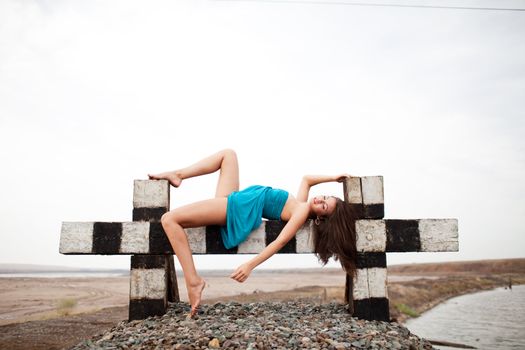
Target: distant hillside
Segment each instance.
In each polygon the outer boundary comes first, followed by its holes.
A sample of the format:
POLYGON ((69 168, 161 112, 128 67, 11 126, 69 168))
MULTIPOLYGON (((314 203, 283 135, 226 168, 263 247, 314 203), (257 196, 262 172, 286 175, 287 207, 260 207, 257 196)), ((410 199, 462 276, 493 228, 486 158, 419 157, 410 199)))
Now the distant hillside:
POLYGON ((407 264, 401 265, 395 265, 388 267, 388 272, 394 274, 413 274, 417 275, 450 274, 482 274, 525 273, 525 258, 520 258, 518 259, 482 260, 476 261, 465 261, 442 263, 407 264))
MULTIPOLYGON (((462 261, 442 263, 433 263, 411 264, 393 265, 388 267, 388 274, 425 275, 472 274, 491 274, 514 273, 525 274, 525 258, 518 259, 483 260, 475 261, 462 261)), ((0 272, 5 274, 12 273, 76 272, 125 272, 129 270, 121 269, 82 268, 51 265, 21 264, 0 264, 0 272)), ((257 269, 252 273, 288 273, 292 272, 299 273, 316 273, 322 269, 325 274, 340 274, 345 273, 339 268, 324 268, 306 268, 269 270, 263 269, 257 269)), ((231 270, 200 270, 199 272, 204 275, 209 276, 229 274, 231 270)), ((179 265, 176 270, 179 272, 179 265)))
POLYGON ((8 274, 11 273, 33 273, 56 272, 109 272, 116 271, 120 272, 125 270, 119 269, 107 269, 81 268, 71 267, 51 265, 22 264, 0 264, 0 273, 8 274))

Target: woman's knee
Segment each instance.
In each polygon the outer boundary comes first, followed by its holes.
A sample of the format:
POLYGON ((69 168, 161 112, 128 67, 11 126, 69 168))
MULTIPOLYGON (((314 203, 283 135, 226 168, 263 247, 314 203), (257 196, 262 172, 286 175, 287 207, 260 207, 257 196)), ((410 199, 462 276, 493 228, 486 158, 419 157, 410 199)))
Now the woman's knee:
POLYGON ((237 155, 235 151, 236 150, 234 150, 230 148, 227 148, 222 150, 223 156, 225 158, 227 157, 233 159, 237 159, 237 155))
POLYGON ((165 233, 169 239, 182 239, 186 234, 184 230, 182 225, 180 224, 175 212, 168 212, 163 214, 161 218, 161 223, 165 233))
POLYGON ((176 214, 173 212, 166 212, 161 216, 161 220, 160 220, 162 225, 165 230, 171 226, 175 224, 178 224, 176 214))

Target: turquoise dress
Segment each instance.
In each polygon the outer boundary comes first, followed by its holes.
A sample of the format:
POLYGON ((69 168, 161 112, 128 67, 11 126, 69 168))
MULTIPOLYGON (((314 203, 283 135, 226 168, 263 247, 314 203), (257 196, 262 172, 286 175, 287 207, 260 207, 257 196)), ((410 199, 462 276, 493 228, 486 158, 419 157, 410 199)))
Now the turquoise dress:
POLYGON ((241 191, 232 192, 228 197, 227 206, 226 225, 221 227, 221 234, 224 245, 227 249, 237 246, 244 241, 253 230, 260 226, 262 222, 262 218, 273 220, 280 220, 281 213, 288 198, 288 192, 280 189, 274 189, 271 187, 255 185, 247 188, 241 191))

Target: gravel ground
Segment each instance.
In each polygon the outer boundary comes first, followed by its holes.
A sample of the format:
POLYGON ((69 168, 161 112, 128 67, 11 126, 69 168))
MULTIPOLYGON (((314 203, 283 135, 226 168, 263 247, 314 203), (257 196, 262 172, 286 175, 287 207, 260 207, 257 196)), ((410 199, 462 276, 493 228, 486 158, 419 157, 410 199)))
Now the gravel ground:
POLYGON ((172 303, 166 315, 138 321, 122 322, 108 331, 76 345, 72 349, 207 349, 211 348, 248 349, 433 349, 430 343, 410 333, 408 329, 396 323, 358 320, 349 315, 345 305, 334 303, 320 305, 301 301, 291 302, 262 302, 243 304, 232 302, 203 305, 193 320, 186 317, 190 309, 187 303, 172 303))

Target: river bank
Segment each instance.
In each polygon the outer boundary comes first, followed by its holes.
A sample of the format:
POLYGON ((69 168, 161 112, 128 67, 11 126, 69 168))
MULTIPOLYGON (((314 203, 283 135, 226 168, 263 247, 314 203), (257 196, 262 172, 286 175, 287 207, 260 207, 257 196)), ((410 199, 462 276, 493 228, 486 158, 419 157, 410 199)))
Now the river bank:
POLYGON ((499 287, 507 287, 511 284, 525 284, 525 259, 504 259, 500 260, 493 260, 458 262, 434 264, 421 264, 399 265, 389 268, 388 274, 406 280, 387 284, 390 303, 390 309, 391 317, 402 323, 410 317, 415 317, 443 302, 453 297, 480 291, 493 289, 499 287))
MULTIPOLYGON (((103 333, 127 318, 127 309, 129 282, 128 278, 120 278, 119 282, 113 285, 114 289, 108 288, 108 281, 103 279, 81 279, 53 281, 44 279, 40 281, 25 280, 23 290, 6 288, 6 279, 0 279, 0 299, 3 304, 11 302, 11 306, 0 304, 0 310, 11 310, 25 303, 38 307, 38 303, 57 308, 52 293, 48 293, 49 299, 39 301, 37 289, 42 290, 46 284, 54 286, 60 283, 68 288, 55 288, 54 297, 65 299, 78 297, 79 293, 84 293, 85 297, 77 300, 77 304, 71 307, 63 306, 62 316, 47 314, 46 319, 6 324, 0 327, 0 348, 13 349, 58 349, 70 347, 97 334, 103 333), (80 306, 90 305, 99 307, 116 296, 120 298, 121 306, 113 307, 76 314, 80 306), (88 291, 82 290, 82 286, 92 288, 88 291), (111 290, 115 291, 114 295, 107 295, 111 290)), ((388 288, 390 301, 391 316, 401 322, 411 315, 423 312, 451 297, 480 290, 490 289, 508 284, 509 278, 516 284, 525 284, 525 259, 482 261, 442 264, 424 264, 392 266, 389 270, 388 288)), ((236 302, 247 303, 253 302, 296 301, 318 305, 324 305, 333 302, 341 303, 344 295, 344 274, 341 270, 315 269, 259 273, 250 277, 251 284, 233 284, 227 279, 216 274, 207 277, 210 287, 205 294, 204 304, 236 302), (226 295, 232 293, 231 286, 236 286, 235 295, 226 295)), ((185 292, 182 287, 180 293, 184 300, 185 292)), ((0 312, 1 317, 7 312, 0 312)))
POLYGON ((444 341, 466 344, 480 349, 503 350, 525 348, 525 285, 515 285, 511 288, 498 288, 464 295, 452 298, 440 304, 417 318, 410 319, 404 324, 412 332, 426 339, 437 339, 444 341))

